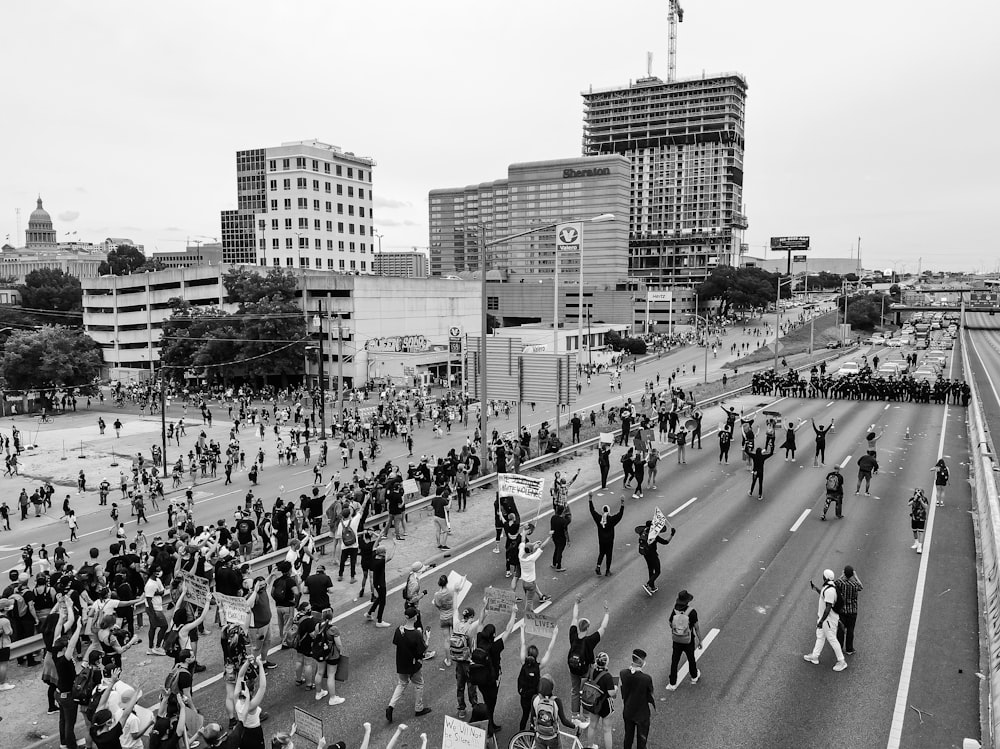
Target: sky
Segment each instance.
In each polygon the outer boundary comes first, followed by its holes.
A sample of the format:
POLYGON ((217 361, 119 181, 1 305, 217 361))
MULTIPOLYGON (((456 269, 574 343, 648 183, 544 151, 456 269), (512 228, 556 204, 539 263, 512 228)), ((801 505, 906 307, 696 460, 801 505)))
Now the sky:
MULTIPOLYGON (((428 246, 427 191, 503 178, 510 163, 579 156, 582 138, 582 90, 622 85, 646 74, 647 51, 653 52, 653 74, 667 77, 667 2, 572 0, 491 3, 447 0, 342 2, 310 0, 141 3, 103 0, 86 3, 54 0, 6 6, 0 67, 4 72, 3 136, 0 140, 0 238, 20 247, 15 210, 21 209, 22 231, 40 193, 62 240, 128 237, 152 251, 179 251, 188 240, 220 237, 219 211, 236 206, 235 151, 313 138, 374 158, 375 225, 386 249, 428 246)), ((748 79, 744 197, 751 254, 762 255, 770 235, 810 235, 815 257, 849 257, 860 239, 865 268, 997 271, 1000 265, 996 234, 1000 148, 990 129, 1000 114, 1000 61, 995 40, 1000 4, 984 0, 954 4, 914 0, 807 2, 800 0, 682 0, 686 16, 678 31, 678 77, 738 71, 748 79)))

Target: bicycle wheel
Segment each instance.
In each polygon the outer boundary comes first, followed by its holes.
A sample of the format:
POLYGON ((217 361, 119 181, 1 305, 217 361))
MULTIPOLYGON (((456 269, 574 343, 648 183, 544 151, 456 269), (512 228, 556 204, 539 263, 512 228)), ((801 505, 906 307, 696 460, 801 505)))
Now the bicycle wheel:
POLYGON ((535 734, 531 731, 525 731, 514 734, 508 745, 509 749, 534 749, 535 741, 535 734))

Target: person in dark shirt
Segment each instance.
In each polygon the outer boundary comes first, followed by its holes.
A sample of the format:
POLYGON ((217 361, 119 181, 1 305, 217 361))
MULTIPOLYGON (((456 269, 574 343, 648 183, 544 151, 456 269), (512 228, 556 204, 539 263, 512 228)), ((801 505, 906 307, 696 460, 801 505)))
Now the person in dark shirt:
POLYGON ((409 606, 403 611, 407 621, 394 632, 393 641, 395 656, 396 670, 398 681, 385 712, 387 721, 392 722, 394 708, 403 694, 407 686, 412 683, 415 688, 415 716, 419 717, 431 713, 431 708, 424 706, 423 699, 424 680, 421 671, 426 648, 424 633, 418 629, 416 623, 419 612, 415 607, 409 606))
POLYGON ((385 546, 380 545, 375 548, 371 564, 372 594, 372 604, 365 616, 366 620, 371 621, 373 613, 377 612, 375 620, 375 627, 390 627, 390 623, 382 621, 387 597, 385 571, 387 562, 392 559, 392 554, 388 553, 385 546))
MULTIPOLYGON (((75 654, 83 623, 82 618, 78 617, 72 634, 68 636, 63 635, 52 643, 52 652, 57 675, 56 682, 57 702, 59 710, 59 723, 60 745, 67 747, 77 747, 75 727, 79 707, 71 695, 72 686, 77 674, 75 654)), ((60 611, 58 628, 62 627, 65 614, 60 611)))
MULTIPOLYGON (((98 749, 121 749, 121 740, 124 725, 142 695, 142 689, 135 689, 131 699, 122 703, 122 711, 119 719, 115 720, 112 713, 107 707, 107 703, 112 691, 111 689, 104 689, 91 723, 90 736, 94 746, 98 749)), ((110 677, 112 685, 120 679, 120 669, 115 669, 110 677)))
POLYGON ((619 511, 612 516, 609 505, 604 505, 600 514, 596 511, 593 501, 593 491, 588 494, 589 510, 596 525, 598 537, 598 556, 595 568, 596 575, 601 575, 600 567, 603 559, 605 566, 605 575, 610 577, 615 535, 615 528, 622 518, 624 511, 624 498, 620 499, 619 511))
POLYGON ((637 648, 632 651, 632 667, 620 671, 620 690, 623 704, 622 709, 625 732, 623 749, 631 749, 635 739, 637 749, 646 749, 651 720, 651 707, 655 710, 655 700, 651 676, 643 672, 647 655, 644 650, 637 648))
POLYGON ((327 608, 330 608, 330 592, 333 582, 331 578, 326 574, 324 565, 318 565, 315 572, 305 579, 305 585, 309 594, 310 605, 314 611, 322 611, 327 608))
POLYGON ((245 514, 236 522, 236 533, 240 556, 242 561, 247 561, 252 557, 255 529, 253 521, 245 514))
POLYGON ((571 522, 571 519, 566 512, 568 508, 564 505, 556 505, 555 513, 550 520, 550 527, 554 548, 551 566, 559 571, 565 571, 562 565, 562 558, 564 550, 569 541, 568 529, 571 522))
POLYGON ((769 452, 765 452, 758 446, 750 457, 752 475, 750 488, 747 493, 750 497, 755 487, 758 489, 758 500, 763 500, 764 482, 764 466, 766 461, 773 456, 773 443, 769 452))
POLYGON ((669 537, 664 537, 661 532, 652 539, 647 539, 653 522, 647 521, 644 526, 638 526, 635 530, 640 537, 646 536, 647 540, 645 550, 642 554, 646 562, 649 580, 642 586, 648 595, 652 596, 658 589, 655 583, 660 574, 661 569, 657 546, 669 544, 676 532, 676 528, 671 527, 669 537))

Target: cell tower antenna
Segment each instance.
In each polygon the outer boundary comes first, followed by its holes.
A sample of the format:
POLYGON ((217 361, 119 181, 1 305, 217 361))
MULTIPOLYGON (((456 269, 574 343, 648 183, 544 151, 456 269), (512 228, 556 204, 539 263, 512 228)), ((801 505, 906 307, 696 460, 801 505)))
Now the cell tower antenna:
POLYGON ((684 12, 678 0, 669 0, 668 21, 669 38, 668 39, 668 67, 667 82, 673 82, 676 78, 676 57, 677 35, 677 24, 683 21, 684 12))
POLYGON ((652 72, 653 52, 648 50, 647 55, 647 77, 652 77, 652 72))

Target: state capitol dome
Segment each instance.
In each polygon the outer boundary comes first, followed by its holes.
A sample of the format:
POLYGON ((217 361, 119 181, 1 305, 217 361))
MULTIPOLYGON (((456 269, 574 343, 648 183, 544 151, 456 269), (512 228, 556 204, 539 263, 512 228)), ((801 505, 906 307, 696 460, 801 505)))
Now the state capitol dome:
POLYGON ((55 249, 57 244, 56 235, 50 215, 43 207, 42 199, 38 196, 37 207, 30 215, 25 238, 26 239, 25 248, 30 249, 55 249))

